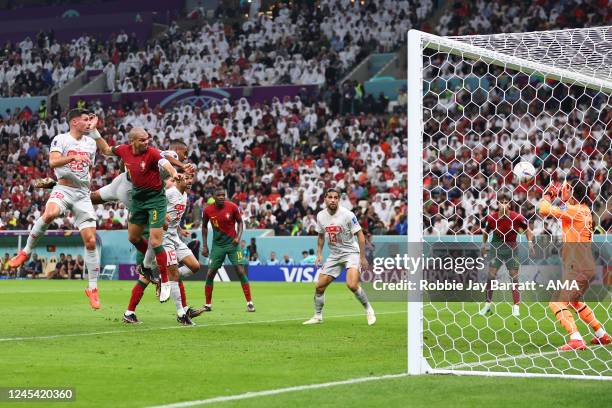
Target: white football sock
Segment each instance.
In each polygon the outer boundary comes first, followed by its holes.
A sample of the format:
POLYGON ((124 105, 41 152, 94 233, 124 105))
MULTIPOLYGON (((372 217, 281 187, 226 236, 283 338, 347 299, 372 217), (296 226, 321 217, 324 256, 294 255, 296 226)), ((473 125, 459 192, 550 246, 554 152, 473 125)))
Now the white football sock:
POLYGON ((88 277, 89 283, 88 282, 89 289, 97 288, 97 281, 100 269, 100 260, 99 255, 96 249, 92 250, 85 249, 84 254, 84 262, 88 273, 88 277))
POLYGON ((180 293, 180 289, 178 283, 178 281, 170 281, 170 295, 174 302, 176 307, 178 317, 182 317, 185 313, 185 312, 182 305, 182 298, 180 293))
POLYGON ((365 292, 360 286, 357 291, 353 293, 357 299, 363 306, 366 310, 372 309, 371 308, 367 296, 365 292))
POLYGON ((36 245, 39 240, 43 237, 50 224, 46 224, 42 218, 37 219, 34 224, 27 239, 26 245, 23 249, 26 254, 31 254, 32 250, 36 245))
POLYGON ((584 340, 579 332, 575 332, 570 335, 570 340, 584 340))
POLYGON ((155 261, 155 255, 154 251, 150 245, 149 245, 145 254, 143 261, 143 266, 148 269, 152 268, 155 261))
POLYGON ((325 298, 324 294, 321 295, 315 294, 314 298, 315 310, 315 315, 320 316, 322 315, 322 310, 325 302, 325 298))
POLYGON ((193 275, 193 273, 190 268, 185 265, 184 265, 178 268, 179 275, 182 277, 185 277, 193 275))

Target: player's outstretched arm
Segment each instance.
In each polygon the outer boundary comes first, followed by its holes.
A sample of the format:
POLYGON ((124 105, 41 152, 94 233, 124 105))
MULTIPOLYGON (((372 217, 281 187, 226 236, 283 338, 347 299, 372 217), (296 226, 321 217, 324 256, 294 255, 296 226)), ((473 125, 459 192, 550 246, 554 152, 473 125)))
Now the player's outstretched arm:
POLYGON ((91 132, 87 134, 89 137, 95 140, 97 148, 102 154, 106 156, 110 156, 114 155, 114 153, 111 148, 108 144, 105 139, 102 138, 98 130, 94 128, 91 132))
POLYGON ((571 216, 568 211, 569 208, 564 210, 559 207, 552 204, 552 201, 557 197, 558 193, 558 188, 552 183, 544 192, 543 197, 538 206, 538 212, 540 216, 545 217, 553 217, 559 219, 564 219, 571 220, 571 216))
POLYGON ((189 163, 183 163, 170 155, 168 155, 164 158, 169 161, 171 165, 178 169, 182 171, 190 174, 194 174, 195 172, 195 167, 193 164, 189 163))
POLYGON ((179 175, 177 171, 167 158, 163 158, 159 161, 159 165, 166 170, 171 177, 175 180, 179 179, 182 175, 179 175))
POLYGON ((94 140, 99 151, 106 156, 110 156, 114 154, 111 148, 105 140, 101 136, 97 128, 98 118, 96 114, 91 114, 88 126, 89 132, 87 135, 94 140))

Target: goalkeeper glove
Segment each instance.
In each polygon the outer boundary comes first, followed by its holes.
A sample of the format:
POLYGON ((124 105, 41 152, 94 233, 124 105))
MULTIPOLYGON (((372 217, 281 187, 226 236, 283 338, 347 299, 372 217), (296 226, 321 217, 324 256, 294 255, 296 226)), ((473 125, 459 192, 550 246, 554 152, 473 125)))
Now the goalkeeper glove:
POLYGON ((547 201, 551 201, 553 200, 557 197, 559 190, 558 186, 553 183, 551 183, 546 189, 543 194, 543 198, 549 200, 547 201))

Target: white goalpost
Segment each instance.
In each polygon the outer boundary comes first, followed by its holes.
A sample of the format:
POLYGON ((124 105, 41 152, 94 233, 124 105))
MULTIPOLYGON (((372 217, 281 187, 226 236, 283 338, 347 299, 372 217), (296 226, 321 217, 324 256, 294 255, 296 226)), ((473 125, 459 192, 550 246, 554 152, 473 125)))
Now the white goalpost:
MULTIPOLYGON (((539 184, 574 174, 588 184, 592 198, 593 224, 600 229, 593 240, 603 246, 612 244, 612 236, 599 225, 612 217, 612 180, 608 174, 612 159, 612 26, 594 28, 507 34, 442 37, 414 30, 408 33, 407 95, 408 99, 408 253, 419 257, 423 242, 480 242, 479 227, 483 214, 497 207, 495 195, 502 190, 511 192, 514 209, 526 217, 537 236, 535 241, 549 262, 556 255, 546 249, 547 243, 559 241, 560 230, 556 220, 544 219, 535 211, 543 188, 539 184), (520 161, 531 161, 538 173, 535 184, 524 186, 509 177, 513 166, 520 161)), ((495 314, 486 316, 478 314, 478 301, 433 301, 418 293, 408 293, 407 374, 443 374, 548 377, 612 380, 612 345, 589 346, 587 350, 560 352, 556 349, 565 342, 567 335, 549 308, 548 301, 521 300, 521 317, 511 316, 508 294, 494 292, 495 314)), ((612 267, 605 265, 598 270, 597 284, 607 295, 589 304, 598 319, 608 330, 612 330, 612 306, 610 292, 612 281, 612 267)), ((588 343, 592 333, 574 312, 578 329, 588 343)), ((532 269, 520 265, 519 280, 533 276, 532 269)), ((598 253, 608 262, 612 254, 605 248, 598 253)), ((509 279, 503 266, 498 272, 499 279, 509 279)), ((416 280, 423 276, 423 270, 416 270, 416 280)))

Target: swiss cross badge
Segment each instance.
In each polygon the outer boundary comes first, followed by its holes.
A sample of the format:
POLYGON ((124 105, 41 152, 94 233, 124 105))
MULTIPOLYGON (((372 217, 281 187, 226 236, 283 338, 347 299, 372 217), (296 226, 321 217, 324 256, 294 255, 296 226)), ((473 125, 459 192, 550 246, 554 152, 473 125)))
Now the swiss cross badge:
POLYGON ((226 215, 226 217, 229 221, 230 217, 230 214, 228 213, 226 215))

